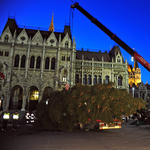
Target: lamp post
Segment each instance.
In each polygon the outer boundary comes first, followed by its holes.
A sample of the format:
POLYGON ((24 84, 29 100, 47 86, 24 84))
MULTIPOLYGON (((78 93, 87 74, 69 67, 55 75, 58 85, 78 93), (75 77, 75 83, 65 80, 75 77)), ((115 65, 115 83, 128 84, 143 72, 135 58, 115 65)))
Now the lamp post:
POLYGON ((2 95, 0 99, 0 110, 3 110, 3 103, 4 95, 2 95))
POLYGON ((134 92, 135 88, 133 87, 132 88, 132 92, 134 98, 134 92))
POLYGON ((48 105, 49 99, 46 100, 46 105, 48 105))

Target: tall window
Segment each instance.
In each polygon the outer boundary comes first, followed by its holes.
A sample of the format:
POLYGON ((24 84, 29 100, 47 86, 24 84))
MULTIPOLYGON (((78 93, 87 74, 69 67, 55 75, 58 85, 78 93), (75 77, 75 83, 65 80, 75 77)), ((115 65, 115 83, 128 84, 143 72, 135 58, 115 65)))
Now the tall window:
POLYGON ((87 75, 84 75, 83 82, 84 85, 88 84, 87 83, 87 75))
POLYGON ((25 66, 26 56, 24 54, 21 59, 21 68, 25 68, 25 66))
POLYGON ((8 57, 9 56, 9 52, 5 52, 5 56, 8 57))
POLYGON ((79 75, 77 73, 75 76, 75 84, 79 83, 79 75))
POLYGON ((51 69, 54 70, 55 70, 55 58, 53 57, 51 61, 51 69))
POLYGON ((101 82, 101 76, 98 76, 98 84, 102 83, 101 82))
POLYGON ((9 36, 7 34, 4 38, 4 42, 8 42, 9 38, 9 36))
POLYGON ((88 85, 91 85, 91 75, 88 75, 88 85))
POLYGON ((67 61, 70 61, 70 57, 67 57, 67 61))
POLYGON ((94 79, 94 85, 98 84, 97 83, 97 76, 95 74, 94 79))
POLYGON ((118 86, 122 86, 122 76, 119 76, 118 79, 118 86))
POLYGON ((37 58, 36 65, 36 69, 40 69, 41 59, 41 57, 39 55, 37 58))
POLYGON ((19 67, 19 56, 18 53, 15 57, 14 67, 19 67))
POLYGON ((0 51, 0 56, 3 56, 3 51, 0 51))
POLYGON ((62 61, 65 61, 65 56, 62 56, 62 61))
POLYGON ((35 58, 36 57, 32 56, 30 62, 30 68, 34 68, 35 58))
POLYGON ((68 48, 68 42, 65 43, 65 48, 68 48))
POLYGON ((63 80, 61 81, 66 82, 66 76, 63 76, 63 80))
POLYGON ((106 76, 105 79, 105 84, 108 84, 109 82, 109 76, 106 76))
POLYGON ((45 64, 45 69, 49 69, 49 64, 50 60, 49 57, 46 57, 45 64))

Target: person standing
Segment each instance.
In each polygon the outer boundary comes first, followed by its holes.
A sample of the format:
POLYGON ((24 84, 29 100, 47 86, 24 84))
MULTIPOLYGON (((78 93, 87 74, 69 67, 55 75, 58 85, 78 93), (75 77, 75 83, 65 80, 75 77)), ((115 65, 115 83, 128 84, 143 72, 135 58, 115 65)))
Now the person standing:
POLYGON ((30 123, 30 115, 29 111, 28 112, 27 111, 25 115, 26 121, 26 123, 30 123))
POLYGON ((6 131, 7 125, 10 118, 10 114, 7 109, 5 113, 4 111, 3 118, 3 126, 2 131, 6 131))
POLYGON ((33 112, 31 112, 30 118, 30 122, 33 123, 34 123, 35 116, 33 112))
POLYGON ((16 110, 15 113, 13 115, 13 130, 16 131, 17 125, 17 123, 19 119, 19 114, 16 110))

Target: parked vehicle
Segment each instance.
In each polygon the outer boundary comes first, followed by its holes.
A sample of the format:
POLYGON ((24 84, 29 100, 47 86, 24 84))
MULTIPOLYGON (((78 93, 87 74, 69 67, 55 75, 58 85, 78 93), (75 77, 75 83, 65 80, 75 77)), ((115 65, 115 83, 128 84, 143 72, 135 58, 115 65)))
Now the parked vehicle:
POLYGON ((117 119, 112 120, 115 122, 113 122, 108 124, 108 123, 102 121, 97 119, 96 122, 97 123, 91 122, 91 119, 88 119, 88 121, 85 125, 85 123, 77 123, 79 124, 79 128, 82 130, 97 129, 101 130, 108 129, 118 129, 122 128, 121 125, 121 121, 120 121, 117 119))

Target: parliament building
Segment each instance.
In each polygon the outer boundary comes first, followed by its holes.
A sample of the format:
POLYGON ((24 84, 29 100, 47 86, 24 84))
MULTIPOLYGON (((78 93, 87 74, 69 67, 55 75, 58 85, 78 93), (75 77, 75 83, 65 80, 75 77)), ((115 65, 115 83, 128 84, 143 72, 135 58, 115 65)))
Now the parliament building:
POLYGON ((12 109, 16 109, 24 111, 27 110, 34 110, 37 103, 43 99, 47 99, 49 97, 50 93, 56 90, 61 90, 65 88, 66 82, 71 87, 78 83, 82 83, 84 85, 93 85, 101 83, 106 84, 109 82, 113 82, 115 87, 119 89, 127 89, 129 92, 128 65, 127 60, 124 60, 120 50, 119 46, 114 46, 108 53, 107 51, 103 52, 102 51, 96 52, 80 49, 76 49, 76 45, 75 38, 73 38, 71 33, 70 26, 66 25, 64 26, 64 30, 62 32, 58 32, 54 31, 53 16, 49 27, 46 31, 38 28, 34 29, 23 27, 18 26, 15 18, 11 18, 9 17, 0 36, 0 89, 1 107, 3 110, 12 109))

